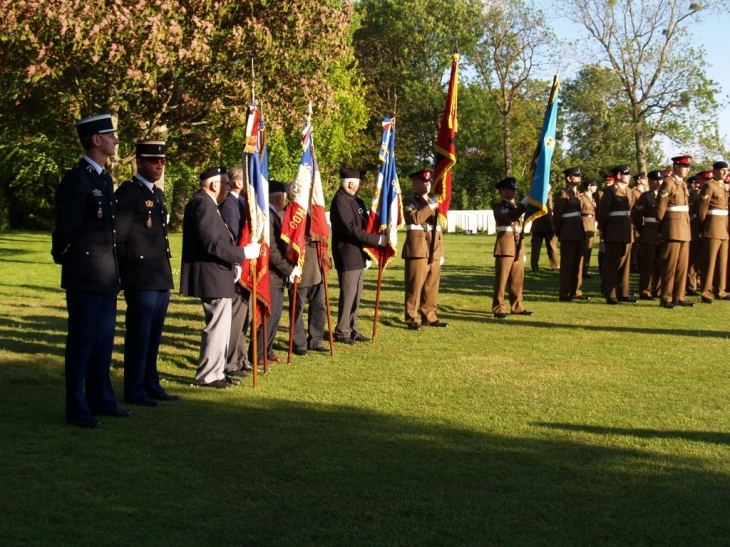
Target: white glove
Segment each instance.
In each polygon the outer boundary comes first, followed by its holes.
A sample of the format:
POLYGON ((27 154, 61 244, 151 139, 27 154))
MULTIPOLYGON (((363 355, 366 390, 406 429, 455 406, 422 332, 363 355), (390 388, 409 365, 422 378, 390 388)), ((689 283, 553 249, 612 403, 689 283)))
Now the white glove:
POLYGON ((299 267, 300 266, 295 266, 292 272, 289 277, 289 281, 290 283, 294 283, 296 278, 300 278, 301 276, 301 271, 299 267))
POLYGON ((441 267, 444 264, 445 260, 446 259, 442 256, 440 259, 439 263, 441 267))
POLYGON ((365 270, 369 269, 372 264, 372 260, 370 259, 365 259, 365 270))
POLYGON ((520 203, 525 206, 528 204, 528 197, 530 197, 526 195, 520 203))
POLYGON ((378 245, 382 247, 386 245, 388 241, 388 239, 386 235, 382 234, 379 236, 379 240, 378 245))
POLYGON ((438 206, 439 205, 437 196, 433 196, 428 202, 428 204, 431 208, 435 210, 438 206))
POLYGON ((244 255, 246 259, 254 259, 260 257, 260 251, 261 245, 257 243, 250 243, 244 247, 244 255))
POLYGON ((237 283, 240 278, 242 273, 242 269, 241 265, 236 264, 235 266, 234 264, 234 284, 237 283))

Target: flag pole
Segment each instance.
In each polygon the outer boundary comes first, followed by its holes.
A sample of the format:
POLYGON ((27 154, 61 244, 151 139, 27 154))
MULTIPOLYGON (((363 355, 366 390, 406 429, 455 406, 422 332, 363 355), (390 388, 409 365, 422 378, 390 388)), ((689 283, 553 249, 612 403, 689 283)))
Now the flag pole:
POLYGON ((290 318, 289 339, 287 363, 291 363, 292 361, 293 348, 295 324, 297 297, 299 279, 295 277, 293 284, 290 300, 290 318))
POLYGON ((324 263, 320 241, 317 245, 318 263, 320 269, 324 286, 326 307, 328 324, 330 348, 330 354, 334 357, 334 338, 332 324, 332 318, 328 285, 327 274, 327 270, 324 263))
MULTIPOLYGON (((251 299, 252 305, 249 306, 252 310, 251 332, 253 365, 252 383, 254 388, 258 387, 258 369, 257 346, 257 335, 256 331, 258 306, 257 305, 257 258, 253 258, 250 262, 251 273, 252 277, 252 286, 251 299)), ((252 78, 251 95, 252 105, 255 101, 255 84, 254 61, 252 57, 251 62, 251 74, 252 78)), ((244 150, 244 166, 247 177, 249 172, 248 158, 244 150)), ((251 233, 258 233, 255 229, 256 219, 251 217, 251 233)), ((250 201, 251 197, 249 192, 248 198, 250 201)))

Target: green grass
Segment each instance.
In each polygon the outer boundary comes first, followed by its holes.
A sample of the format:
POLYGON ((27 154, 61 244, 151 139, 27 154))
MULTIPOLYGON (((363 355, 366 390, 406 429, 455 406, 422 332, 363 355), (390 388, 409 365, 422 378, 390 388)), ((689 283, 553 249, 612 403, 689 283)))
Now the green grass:
MULTIPOLYGON (((730 545, 727 509, 730 499, 730 420, 728 416, 728 303, 665 311, 652 302, 606 306, 598 295, 598 279, 587 280, 586 291, 594 300, 572 304, 557 303, 558 275, 546 268, 526 278, 525 304, 536 316, 492 319, 493 236, 447 235, 439 317, 453 328, 408 332, 403 325, 402 260, 386 269, 377 339, 373 345, 336 346, 336 357, 313 355, 273 367, 255 390, 250 383, 224 392, 192 387, 202 321, 200 302, 173 294, 159 363, 167 390, 184 398, 156 409, 136 408, 130 420, 103 419, 101 430, 87 431, 64 424, 63 354, 65 331, 65 301, 59 286, 60 268, 50 261, 50 237, 36 232, 0 234, 0 457, 3 469, 0 496, 0 544, 10 546, 234 545, 433 546, 534 545, 730 545)), ((124 331, 124 300, 120 298, 112 379, 118 396, 122 393, 121 351, 124 331)), ((365 334, 371 332, 376 272, 368 271, 360 318, 365 334)), ((179 268, 180 235, 173 237, 173 268, 179 268)), ((277 353, 284 355, 284 333, 280 331, 277 353)), ((336 304, 336 280, 333 274, 331 298, 336 304)))

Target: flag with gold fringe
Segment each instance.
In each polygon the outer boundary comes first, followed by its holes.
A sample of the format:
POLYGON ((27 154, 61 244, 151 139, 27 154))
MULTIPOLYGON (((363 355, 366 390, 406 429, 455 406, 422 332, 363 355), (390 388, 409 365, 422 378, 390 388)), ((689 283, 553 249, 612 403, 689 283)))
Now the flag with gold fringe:
POLYGON ((455 52, 452 56, 452 64, 446 104, 444 110, 435 148, 434 189, 433 191, 439 202, 438 209, 442 225, 446 225, 446 218, 450 205, 452 180, 451 169, 456 163, 455 135, 458 131, 457 113, 458 93, 458 62, 461 56, 455 52))

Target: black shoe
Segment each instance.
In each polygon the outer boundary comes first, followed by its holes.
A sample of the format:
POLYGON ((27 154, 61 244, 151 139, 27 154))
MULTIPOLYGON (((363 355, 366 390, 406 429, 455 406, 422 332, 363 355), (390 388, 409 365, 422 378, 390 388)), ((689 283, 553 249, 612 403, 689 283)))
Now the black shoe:
POLYGON ((573 298, 569 297, 559 297, 559 301, 562 302, 573 302, 573 298))
POLYGON ((310 347, 310 351, 312 351, 320 353, 330 353, 330 350, 322 346, 317 347, 311 348, 310 347))
POLYGON ((70 420, 66 420, 72 424, 83 428, 96 429, 101 427, 101 422, 92 417, 88 417, 84 418, 77 418, 70 420))
POLYGON ((718 300, 722 300, 726 301, 730 300, 730 295, 727 295, 723 297, 718 297, 718 300))
POLYGON ((225 380, 214 380, 214 381, 207 383, 198 383, 197 385, 201 387, 209 387, 219 389, 229 389, 230 386, 228 384, 225 380))
POLYGON ((615 298, 607 298, 606 300, 606 304, 609 305, 618 305, 619 303, 619 301, 615 298))
POLYGON ((686 295, 689 296, 698 296, 699 294, 697 291, 689 289, 690 290, 686 290, 686 295))
POLYGON ((360 333, 358 333, 351 338, 356 342, 372 342, 371 338, 366 337, 360 333))
POLYGON ((160 401, 177 401, 181 400, 181 396, 177 395, 171 395, 167 393, 163 393, 161 394, 156 394, 150 395, 151 398, 160 401))
POLYGON ((421 330, 421 328, 419 324, 414 322, 415 323, 412 323, 408 324, 407 328, 410 330, 419 331, 421 330))
POLYGON ((337 337, 339 338, 335 338, 336 343, 337 342, 342 343, 349 345, 354 345, 355 341, 351 338, 337 337))
POLYGON ((582 295, 578 295, 570 297, 574 300, 581 300, 586 301, 590 300, 591 297, 590 296, 582 295))
POLYGON ((555 271, 560 271, 560 266, 559 266, 555 268, 552 268, 552 271, 557 272, 555 271))
POLYGON ((241 365, 241 370, 246 371, 244 372, 249 372, 253 371, 253 368, 251 364, 249 363, 245 363, 241 365))
POLYGON ((676 302, 676 306, 677 305, 681 307, 693 307, 696 305, 693 303, 682 300, 680 300, 676 302))
POLYGON ((639 298, 642 300, 654 301, 655 299, 655 298, 649 295, 645 294, 641 294, 639 298))
POLYGON ((668 309, 673 309, 675 308, 675 304, 673 302, 669 301, 661 300, 660 303, 660 307, 662 307, 668 309))
POLYGON ((505 313, 495 313, 494 316, 495 318, 500 319, 505 319, 507 318, 507 314, 505 313))
POLYGON ((513 313, 511 314, 515 315, 532 316, 534 315, 534 312, 527 310, 522 310, 524 311, 513 313))
POLYGON ((125 403, 130 404, 142 406, 153 407, 159 407, 160 403, 152 398, 150 397, 145 397, 135 401, 125 398, 125 403))
POLYGON ((431 323, 428 323, 428 326, 433 327, 443 327, 447 328, 449 327, 449 323, 438 321, 440 320, 437 320, 431 323))
POLYGON ((242 370, 238 369, 240 370, 226 371, 226 375, 236 377, 246 377, 248 376, 246 372, 242 370))
POLYGON ((99 414, 120 418, 128 417, 132 416, 132 410, 120 409, 118 408, 111 411, 103 412, 99 414))
POLYGON ((619 302, 630 303, 636 303, 637 301, 637 299, 632 297, 621 297, 617 299, 619 302))
POLYGON ((585 279, 587 278, 588 279, 593 278, 594 276, 590 274, 584 273, 582 277, 585 279))
POLYGON ((308 356, 308 351, 305 349, 294 349, 293 352, 295 355, 300 356, 308 356))
POLYGON ((710 298, 704 297, 704 295, 701 299, 701 302, 705 304, 713 304, 713 300, 710 298))
POLYGON ((230 376, 225 376, 225 382, 231 385, 239 386, 242 382, 237 378, 230 376))

